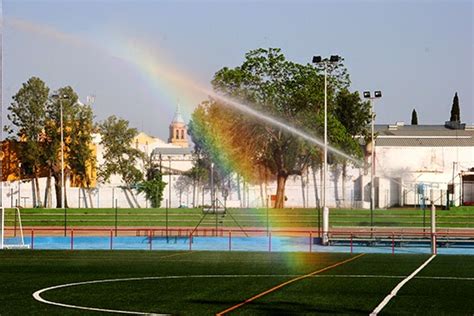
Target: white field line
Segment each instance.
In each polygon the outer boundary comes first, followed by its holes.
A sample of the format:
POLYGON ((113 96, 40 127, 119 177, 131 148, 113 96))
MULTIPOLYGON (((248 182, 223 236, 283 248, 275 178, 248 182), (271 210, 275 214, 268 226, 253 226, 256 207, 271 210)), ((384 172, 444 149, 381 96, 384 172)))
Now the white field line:
POLYGON ((80 306, 55 302, 47 300, 41 297, 42 293, 52 290, 69 287, 82 285, 103 283, 116 282, 138 281, 143 280, 177 279, 194 278, 220 278, 243 277, 292 277, 289 275, 190 275, 186 276, 169 276, 149 277, 131 278, 113 279, 97 280, 64 284, 50 287, 39 290, 33 293, 33 297, 38 301, 46 304, 69 308, 93 311, 127 314, 142 315, 169 315, 167 314, 160 314, 144 312, 118 310, 106 309, 91 307, 80 306))
POLYGON ((382 302, 376 307, 370 315, 370 316, 374 316, 378 315, 378 314, 398 292, 398 291, 418 273, 432 261, 436 256, 437 255, 433 255, 427 260, 411 274, 403 280, 392 290, 390 294, 386 296, 382 302))
MULTIPOLYGON (((60 303, 46 300, 41 297, 41 294, 48 291, 56 289, 82 285, 115 282, 121 282, 147 280, 176 279, 199 278, 247 278, 286 277, 297 277, 302 275, 286 274, 284 275, 198 275, 176 276, 160 276, 150 277, 130 278, 114 279, 96 280, 59 285, 46 288, 37 291, 33 293, 33 297, 38 301, 46 304, 69 308, 93 311, 140 315, 168 315, 166 314, 154 314, 146 312, 128 311, 105 309, 67 304, 60 303)), ((405 276, 377 275, 333 275, 328 274, 324 275, 314 275, 309 278, 391 278, 402 279, 407 277, 405 276)), ((417 279, 427 279, 450 280, 459 280, 474 281, 474 277, 433 277, 425 276, 423 277, 414 277, 417 279)))

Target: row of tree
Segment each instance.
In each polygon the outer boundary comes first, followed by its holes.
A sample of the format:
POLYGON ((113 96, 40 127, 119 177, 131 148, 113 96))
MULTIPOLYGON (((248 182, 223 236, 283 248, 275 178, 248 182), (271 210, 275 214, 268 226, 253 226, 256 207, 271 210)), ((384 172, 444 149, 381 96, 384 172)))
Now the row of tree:
POLYGON ((40 78, 32 77, 25 83, 13 97, 13 101, 9 107, 7 117, 11 124, 3 128, 9 135, 7 142, 16 143, 16 154, 20 170, 20 178, 33 180, 34 206, 50 206, 52 202, 52 178, 54 182, 57 208, 62 208, 61 194, 62 180, 61 145, 63 149, 65 178, 73 179, 78 186, 90 189, 96 165, 96 158, 92 145, 93 133, 99 133, 101 138, 100 144, 104 147, 104 160, 97 172, 99 182, 107 182, 113 174, 120 175, 127 189, 135 188, 149 196, 153 206, 158 207, 164 185, 161 180, 161 174, 154 172, 148 158, 140 151, 132 146, 133 140, 138 133, 136 129, 129 127, 128 121, 112 116, 97 124, 93 122, 94 116, 91 106, 80 102, 77 94, 70 86, 62 87, 51 93, 50 89, 40 78), (41 197, 39 177, 47 177, 47 181, 43 200, 41 197), (62 123, 63 140, 61 144, 61 119, 62 123), (145 168, 139 169, 139 161, 145 168))
MULTIPOLYGON (((459 123, 461 122, 460 115, 460 111, 459 100, 458 96, 456 92, 453 98, 453 101, 450 113, 450 117, 449 122, 455 122, 459 123)), ((411 119, 411 125, 418 125, 418 117, 417 113, 415 109, 413 109, 411 119)))

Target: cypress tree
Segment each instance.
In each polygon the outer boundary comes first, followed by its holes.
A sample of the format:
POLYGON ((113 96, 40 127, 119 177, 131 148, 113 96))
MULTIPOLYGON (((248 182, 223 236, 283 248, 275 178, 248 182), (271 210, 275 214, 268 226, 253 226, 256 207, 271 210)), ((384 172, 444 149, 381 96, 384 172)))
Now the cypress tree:
POLYGON ((411 125, 418 125, 418 120, 417 113, 415 109, 413 109, 411 119, 411 125))
POLYGON ((460 122, 460 114, 459 101, 458 96, 456 91, 454 98, 453 99, 453 104, 452 104, 450 120, 452 122, 460 122))

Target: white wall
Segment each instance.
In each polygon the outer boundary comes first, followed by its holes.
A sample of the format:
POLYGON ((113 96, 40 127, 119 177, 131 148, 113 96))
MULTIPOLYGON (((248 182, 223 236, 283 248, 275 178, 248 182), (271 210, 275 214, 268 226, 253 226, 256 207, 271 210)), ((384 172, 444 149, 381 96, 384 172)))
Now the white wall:
MULTIPOLYGON (((445 205, 447 184, 452 181, 454 172, 455 186, 454 203, 459 206, 461 193, 461 185, 460 172, 474 166, 474 148, 466 147, 384 147, 376 147, 376 175, 378 186, 376 190, 376 207, 383 208, 399 204, 419 205, 420 197, 416 189, 417 184, 424 183, 427 188, 427 197, 430 197, 429 189, 433 189, 436 205, 445 205)), ((361 207, 368 208, 370 199, 370 173, 360 168, 348 167, 346 181, 343 183, 341 170, 330 167, 327 194, 327 204, 331 207, 361 207)), ((286 185, 287 207, 313 207, 317 205, 315 193, 315 187, 321 199, 321 187, 320 170, 315 171, 316 183, 313 177, 313 173, 310 169, 303 177, 304 187, 302 183, 302 178, 298 176, 289 177, 286 185)), ((119 208, 140 207, 150 207, 143 195, 131 196, 117 186, 121 185, 119 177, 113 177, 108 185, 99 185, 97 189, 91 191, 92 207, 112 207, 116 198, 119 208)), ((265 207, 268 195, 276 194, 276 183, 257 185, 247 185, 245 189, 241 181, 240 186, 240 201, 237 187, 229 194, 228 205, 238 207, 265 207)), ((192 190, 191 186, 180 195, 175 186, 179 176, 174 174, 171 178, 171 193, 169 184, 164 188, 162 207, 171 194, 171 208, 183 205, 192 206, 192 190)), ((4 206, 16 205, 18 198, 18 182, 4 183, 3 198, 4 206)), ((84 207, 84 193, 77 188, 67 188, 68 203, 70 207, 84 207)), ((21 183, 21 206, 32 207, 33 195, 31 182, 21 183)), ((172 169, 189 169, 192 165, 190 161, 172 161, 172 169)), ((197 205, 202 205, 202 191, 198 189, 196 200, 197 205)), ((210 204, 210 191, 204 191, 204 204, 210 204)), ((47 179, 40 179, 40 188, 43 195, 47 179)), ((162 180, 169 183, 169 178, 166 174, 162 180)), ((53 202, 51 206, 55 207, 55 196, 53 191, 53 202)), ((164 166, 168 167, 168 160, 163 160, 164 166)), ((217 198, 224 199, 217 191, 217 198)))

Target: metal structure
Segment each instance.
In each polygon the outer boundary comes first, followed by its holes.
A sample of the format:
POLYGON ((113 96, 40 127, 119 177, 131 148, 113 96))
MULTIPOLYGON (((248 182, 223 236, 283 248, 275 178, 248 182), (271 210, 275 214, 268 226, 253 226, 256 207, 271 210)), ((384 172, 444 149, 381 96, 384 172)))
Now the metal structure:
POLYGON ((364 98, 369 99, 370 104, 371 116, 371 146, 372 144, 371 153, 371 162, 370 167, 371 173, 370 196, 370 200, 371 228, 374 225, 373 220, 373 215, 375 203, 374 199, 375 195, 375 147, 374 128, 375 114, 373 110, 373 100, 383 97, 381 91, 375 91, 372 98, 370 91, 364 91, 363 94, 364 98))
POLYGON ((324 148, 323 171, 323 180, 321 196, 322 196, 323 216, 323 245, 328 243, 329 213, 329 209, 327 206, 326 201, 327 187, 328 169, 327 165, 328 159, 327 119, 327 69, 329 64, 333 64, 339 62, 340 58, 338 55, 331 55, 330 58, 324 58, 324 59, 320 56, 314 56, 311 62, 318 64, 322 64, 324 67, 324 148))

